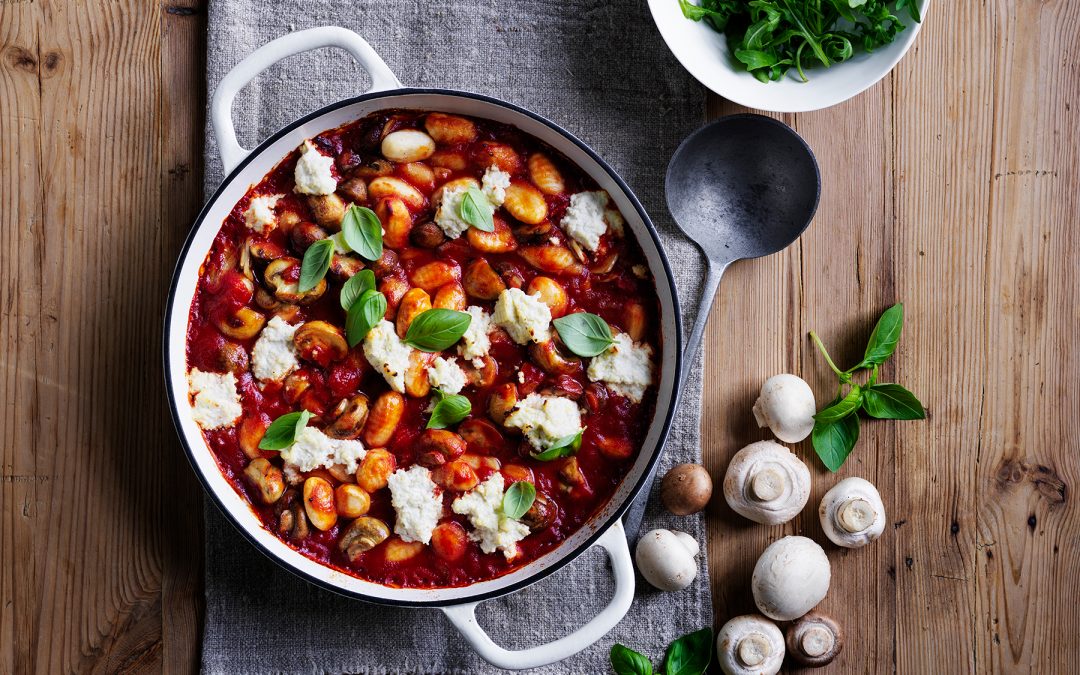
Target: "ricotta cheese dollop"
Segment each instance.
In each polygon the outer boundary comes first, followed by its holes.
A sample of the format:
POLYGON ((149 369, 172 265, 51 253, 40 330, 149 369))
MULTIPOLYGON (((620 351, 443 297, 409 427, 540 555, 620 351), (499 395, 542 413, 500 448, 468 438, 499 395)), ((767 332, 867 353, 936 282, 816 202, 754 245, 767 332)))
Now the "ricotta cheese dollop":
POLYGON ((189 392, 192 397, 192 415, 195 422, 204 430, 212 430, 233 425, 243 412, 239 393, 237 389, 237 380, 232 372, 221 373, 205 372, 194 367, 188 374, 189 392))
POLYGON ((580 410, 573 400, 557 396, 548 396, 532 393, 516 404, 505 420, 505 427, 520 429, 533 447, 538 451, 544 451, 553 445, 557 440, 577 434, 582 428, 580 410))
POLYGON ((609 208, 610 196, 604 191, 580 192, 571 196, 570 202, 560 223, 565 233, 589 251, 595 252, 599 246, 600 239, 610 226, 615 233, 621 233, 623 222, 621 215, 616 209, 609 208))
POLYGON ((469 306, 465 311, 471 315, 472 319, 458 347, 459 354, 464 358, 474 362, 488 355, 491 344, 489 334, 493 327, 492 317, 479 306, 469 306))
POLYGON ((519 520, 508 517, 502 510, 505 484, 503 476, 500 472, 496 472, 471 491, 456 499, 452 504, 453 513, 467 516, 473 529, 469 534, 471 540, 478 541, 482 551, 488 554, 500 549, 508 560, 514 558, 518 554, 517 543, 530 534, 530 528, 519 520))
POLYGON ((301 150, 301 154, 294 171, 295 192, 303 194, 318 195, 327 195, 332 193, 336 190, 337 182, 332 174, 333 158, 322 154, 318 150, 310 141, 306 140, 301 150))
POLYGON ((465 386, 467 382, 467 375, 454 358, 445 358, 440 356, 435 358, 434 362, 427 369, 430 385, 446 394, 458 394, 465 386))
POLYGON ((369 363, 382 374, 391 388, 400 393, 404 393, 404 382, 405 374, 409 366, 413 349, 404 343, 398 336, 393 323, 383 319, 370 330, 364 341, 364 354, 369 363))
POLYGON ((626 397, 635 403, 640 403, 645 391, 652 383, 651 347, 644 344, 635 344, 627 334, 615 335, 615 342, 606 351, 591 359, 587 372, 589 379, 593 381, 602 381, 613 391, 626 397))
POLYGON ((502 171, 499 167, 492 165, 486 170, 481 182, 481 190, 495 208, 497 208, 503 204, 506 194, 506 189, 511 185, 511 177, 509 173, 502 171))
POLYGON ((333 465, 343 465, 347 472, 352 473, 356 471, 360 460, 366 455, 366 449, 360 440, 346 440, 331 438, 315 427, 305 427, 297 436, 293 444, 281 451, 280 455, 286 466, 290 466, 301 472, 311 471, 320 467, 329 467, 333 465))
POLYGON ((470 186, 464 185, 444 190, 435 216, 434 221, 443 231, 449 239, 456 239, 470 227, 469 223, 461 217, 460 210, 462 200, 470 186))
POLYGON ((428 545, 432 533, 442 516, 443 510, 442 497, 433 481, 429 470, 419 465, 414 465, 409 470, 399 469, 388 478, 388 485, 391 492, 391 502, 397 515, 394 530, 405 542, 418 541, 428 545))
POLYGON ((299 366, 293 338, 299 326, 290 325, 279 316, 275 316, 264 327, 252 350, 252 371, 256 378, 263 382, 277 382, 283 379, 299 366))
POLYGON ((260 234, 267 234, 276 228, 277 218, 274 210, 278 202, 284 195, 264 195, 253 198, 244 214, 246 226, 250 229, 260 234))
POLYGON ((505 329, 515 342, 523 345, 531 342, 544 342, 551 338, 550 329, 551 316, 549 307, 537 296, 529 295, 517 288, 509 288, 500 293, 494 311, 493 320, 499 326, 505 329))

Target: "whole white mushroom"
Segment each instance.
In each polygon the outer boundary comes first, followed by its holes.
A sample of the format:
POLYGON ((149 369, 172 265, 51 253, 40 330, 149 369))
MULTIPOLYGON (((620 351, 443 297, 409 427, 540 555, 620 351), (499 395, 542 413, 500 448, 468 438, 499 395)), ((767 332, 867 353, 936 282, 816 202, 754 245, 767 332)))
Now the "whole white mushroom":
POLYGON ((732 618, 718 631, 716 643, 717 659, 721 669, 727 675, 775 675, 781 668, 785 654, 785 643, 781 630, 773 623, 760 615, 745 615, 732 618))
POLYGON ((886 516, 883 504, 879 493, 873 484, 861 478, 851 477, 839 482, 825 494, 819 506, 819 516, 825 535, 838 546, 849 548, 857 548, 865 545, 878 538, 884 530, 886 516))
POLYGON ((777 438, 784 442, 795 443, 803 440, 810 435, 814 425, 813 417, 816 412, 816 405, 813 392, 810 387, 803 379, 791 374, 778 374, 766 380, 753 407, 753 413, 759 427, 769 427, 777 438))
POLYGON ((700 550, 698 542, 687 533, 662 529, 655 529, 643 535, 638 542, 635 551, 635 560, 639 571, 650 584, 662 591, 676 591, 688 587, 696 577, 698 568, 695 558, 700 550))
POLYGON ((725 499, 734 511, 755 522, 772 525, 784 523, 798 515, 807 503, 810 493, 810 472, 804 463, 787 448, 773 441, 760 441, 746 446, 733 457, 726 472, 723 485, 725 499))
POLYGON ((752 574, 752 591, 756 605, 763 614, 777 621, 790 621, 803 616, 816 606, 827 594, 831 578, 831 568, 824 550, 813 540, 800 536, 786 536, 770 544, 758 559, 752 574))

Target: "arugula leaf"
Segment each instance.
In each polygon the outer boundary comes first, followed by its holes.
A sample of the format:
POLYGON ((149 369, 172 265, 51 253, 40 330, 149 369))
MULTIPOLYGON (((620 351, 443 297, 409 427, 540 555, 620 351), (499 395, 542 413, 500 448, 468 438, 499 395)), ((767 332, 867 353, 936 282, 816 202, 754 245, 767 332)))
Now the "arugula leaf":
POLYGON ((712 629, 704 628, 681 637, 673 642, 668 648, 664 663, 664 675, 702 675, 706 670, 712 658, 712 629))
POLYGON ((441 390, 435 389, 436 395, 438 399, 426 426, 427 429, 444 429, 459 422, 471 413, 471 402, 467 397, 456 394, 444 394, 441 390))
POLYGON ((382 235, 382 225, 377 215, 371 209, 352 204, 348 208, 342 220, 341 227, 341 233, 348 247, 364 258, 370 261, 377 261, 382 255, 383 248, 382 235))
POLYGON ((258 445, 258 449, 274 451, 286 449, 294 443, 296 438, 306 426, 308 422, 314 415, 306 410, 299 411, 287 413, 274 420, 267 429, 258 445))
POLYGON ((857 415, 850 415, 832 422, 816 422, 811 435, 813 447, 824 465, 832 472, 837 472, 853 449, 859 437, 859 421, 857 415))
POLYGON ((387 300, 379 291, 369 289, 364 291, 349 309, 346 318, 346 336, 349 346, 353 347, 362 342, 369 332, 385 316, 387 309, 387 300))
POLYGON ((872 385, 865 390, 862 407, 869 416, 880 419, 911 420, 925 419, 925 411, 921 403, 914 394, 899 384, 886 383, 872 385))
POLYGON ((483 192, 474 187, 470 187, 462 198, 459 207, 459 213, 462 219, 478 230, 486 232, 493 232, 495 228, 493 218, 494 208, 483 192))
POLYGON ((576 355, 586 357, 594 357, 606 351, 614 342, 614 338, 606 321, 597 315, 585 312, 579 312, 555 319, 553 323, 558 332, 559 337, 567 348, 576 355))
POLYGON ((611 649, 609 655, 612 667, 617 675, 653 675, 653 668, 651 662, 643 655, 620 644, 616 643, 611 649))
POLYGON ((534 503, 536 495, 535 485, 528 481, 518 481, 511 484, 504 494, 502 505, 503 514, 509 518, 518 519, 525 515, 534 503))
POLYGON ((334 243, 329 239, 321 239, 311 244, 306 251, 302 261, 300 278, 298 284, 298 290, 302 293, 312 290, 323 280, 329 268, 334 250, 334 243))
POLYGON ((356 300, 362 295, 364 291, 375 289, 376 285, 374 274, 371 269, 364 269, 351 277, 344 283, 341 291, 339 300, 341 306, 344 310, 348 311, 356 300))
POLYGON ((468 328, 473 317, 465 312, 439 308, 422 311, 409 326, 404 342, 417 349, 427 352, 438 352, 448 348, 457 342, 468 328))

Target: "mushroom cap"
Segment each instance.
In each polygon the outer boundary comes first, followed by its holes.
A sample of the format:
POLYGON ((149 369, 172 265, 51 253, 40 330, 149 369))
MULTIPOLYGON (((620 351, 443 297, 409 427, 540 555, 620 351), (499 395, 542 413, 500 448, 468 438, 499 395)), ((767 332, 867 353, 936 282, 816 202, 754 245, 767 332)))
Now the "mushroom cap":
POLYGON ((755 522, 772 525, 784 523, 795 517, 806 505, 810 492, 810 472, 804 463, 787 448, 773 441, 760 441, 746 446, 733 457, 726 472, 723 485, 725 499, 734 511, 755 522))
POLYGON ((703 510, 711 498, 713 487, 711 476, 705 468, 698 464, 681 464, 674 467, 666 473, 662 479, 660 493, 662 502, 669 511, 676 515, 688 515, 703 510))
POLYGON ((777 438, 784 442, 793 443, 800 442, 810 435, 814 425, 813 417, 816 412, 816 403, 812 389, 803 379, 791 374, 779 374, 767 379, 763 385, 760 394, 753 407, 753 413, 759 427, 769 427, 777 438))
POLYGON ((699 551, 699 545, 691 535, 681 532, 657 529, 644 534, 637 544, 635 551, 635 561, 639 571, 650 584, 662 591, 674 591, 683 589, 690 585, 696 577, 698 569, 695 557, 699 551))
POLYGON ((884 530, 886 519, 885 510, 879 493, 873 484, 861 478, 851 477, 839 482, 826 493, 819 504, 819 518, 825 534, 836 545, 847 548, 856 548, 864 546, 878 538, 884 530))
POLYGON ((721 669, 727 675, 775 675, 781 668, 785 653, 785 645, 782 633, 774 623, 759 615, 745 615, 732 618, 726 622, 717 634, 716 645, 717 659, 721 669))
POLYGON ((833 619, 815 612, 806 615, 788 627, 786 633, 787 650, 794 660, 803 665, 814 667, 819 667, 828 664, 843 650, 843 634, 838 624, 833 619))
POLYGON ((805 615, 824 598, 828 591, 831 577, 831 568, 824 550, 813 540, 800 536, 786 536, 770 544, 758 559, 752 574, 752 591, 756 605, 763 614, 777 621, 790 621, 805 615))

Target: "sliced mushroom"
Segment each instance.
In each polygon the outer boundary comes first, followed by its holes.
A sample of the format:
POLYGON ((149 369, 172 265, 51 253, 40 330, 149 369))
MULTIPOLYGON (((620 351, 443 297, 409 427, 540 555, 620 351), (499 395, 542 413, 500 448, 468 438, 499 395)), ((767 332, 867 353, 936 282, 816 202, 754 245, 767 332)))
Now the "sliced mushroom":
POLYGON ((264 282, 277 299, 287 303, 307 305, 315 301, 326 292, 327 284, 325 278, 319 281, 315 287, 305 292, 300 292, 298 287, 299 271, 300 262, 293 258, 286 258, 273 259, 267 266, 264 272, 264 282), (290 280, 292 276, 297 280, 290 280))
POLYGON ((343 400, 335 410, 336 416, 324 430, 324 434, 332 438, 349 440, 358 438, 363 431, 369 413, 369 401, 367 395, 359 394, 347 400, 343 400))
POLYGON ((216 325, 220 332, 228 337, 239 340, 246 340, 254 338, 262 329, 266 321, 265 316, 249 307, 240 307, 231 315, 218 320, 216 325))
POLYGON ((549 527, 553 524, 558 514, 558 508, 557 504, 542 492, 537 492, 533 504, 526 513, 522 516, 521 520, 534 532, 540 531, 549 527))
POLYGON ((780 630, 774 623, 759 615, 745 615, 732 618, 718 632, 716 641, 717 661, 722 671, 727 675, 774 675, 780 671, 785 655, 785 647, 784 638, 780 630))
POLYGON ((340 329, 332 324, 322 321, 308 321, 299 327, 296 331, 293 339, 296 350, 299 357, 327 368, 331 362, 344 358, 348 352, 348 344, 340 329))
POLYGON ((819 516, 825 535, 833 542, 839 546, 847 548, 856 548, 864 546, 878 538, 884 530, 886 514, 880 495, 874 485, 862 478, 850 477, 839 482, 825 494, 819 506, 819 516))
POLYGON ((747 445, 733 457, 728 467, 723 484, 725 499, 734 511, 755 522, 773 525, 789 521, 802 510, 809 498, 810 484, 810 473, 805 464, 785 447, 772 441, 763 441, 747 445))
POLYGON ((575 357, 567 357, 563 355, 553 339, 538 343, 530 343, 529 352, 534 362, 546 372, 555 375, 567 375, 580 372, 582 365, 581 360, 575 357))
POLYGON ((363 516, 353 521, 342 533, 339 542, 339 548, 352 562, 356 563, 361 554, 372 549, 380 544, 390 536, 390 531, 386 523, 376 518, 363 516))
POLYGON ((839 625, 833 619, 815 612, 806 615, 788 627, 786 633, 786 642, 788 651, 799 664, 810 667, 821 667, 833 661, 843 649, 843 636, 839 625))

